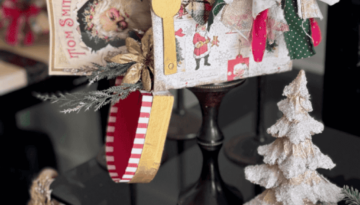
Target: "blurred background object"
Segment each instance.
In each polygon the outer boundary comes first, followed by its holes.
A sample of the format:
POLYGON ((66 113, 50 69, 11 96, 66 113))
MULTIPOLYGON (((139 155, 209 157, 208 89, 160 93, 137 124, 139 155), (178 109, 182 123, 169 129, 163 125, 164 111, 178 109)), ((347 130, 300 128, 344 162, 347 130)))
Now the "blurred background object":
POLYGON ((3 0, 0 4, 1 13, 0 28, 2 28, 1 36, 2 35, 4 41, 8 44, 12 46, 23 45, 27 46, 32 45, 37 42, 37 43, 41 42, 46 44, 48 42, 49 26, 46 9, 46 0, 3 0))
POLYGON ((33 180, 30 190, 30 192, 31 198, 27 205, 60 205, 60 203, 55 200, 51 199, 51 191, 50 186, 51 184, 55 179, 58 175, 58 173, 53 169, 46 168, 46 169, 41 170, 40 174, 38 175, 36 179, 33 180))
MULTIPOLYGON (((1 153, 5 175, 6 194, 16 195, 13 200, 13 204, 25 204, 29 199, 29 189, 31 182, 42 168, 51 167, 58 170, 63 168, 66 170, 76 165, 78 161, 85 161, 92 157, 92 150, 97 149, 101 144, 98 113, 84 113, 76 116, 71 123, 68 117, 60 113, 49 104, 44 104, 39 100, 33 97, 34 92, 52 93, 59 91, 67 92, 80 87, 85 83, 84 79, 77 77, 48 77, 49 44, 49 25, 45 0, 2 0, 0 4, 0 105, 0 135, 4 146, 1 153), (77 129, 80 133, 76 133, 67 129, 69 124, 79 127, 78 122, 83 120, 87 121, 80 124, 93 127, 97 130, 90 130, 85 128, 77 129), (85 145, 82 150, 72 139, 81 139, 81 145, 85 145), (68 133, 81 135, 79 137, 67 137, 68 133)), ((79 89, 95 90, 97 85, 90 87, 83 87, 79 89)))

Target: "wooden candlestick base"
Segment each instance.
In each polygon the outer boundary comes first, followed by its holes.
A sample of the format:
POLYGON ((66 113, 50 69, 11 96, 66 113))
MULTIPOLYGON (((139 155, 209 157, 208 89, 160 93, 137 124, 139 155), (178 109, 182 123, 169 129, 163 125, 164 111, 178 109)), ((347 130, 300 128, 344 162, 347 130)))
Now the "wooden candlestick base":
POLYGON ((223 181, 219 171, 218 160, 218 155, 224 140, 224 137, 218 125, 218 113, 221 102, 226 93, 232 89, 243 84, 246 80, 240 80, 219 84, 207 85, 195 87, 190 89, 199 100, 202 112, 203 119, 199 134, 197 137, 197 141, 203 156, 203 162, 201 175, 199 179, 196 183, 182 191, 179 196, 178 205, 228 205, 237 204, 235 205, 243 204, 243 199, 241 193, 236 189, 225 184, 223 181))

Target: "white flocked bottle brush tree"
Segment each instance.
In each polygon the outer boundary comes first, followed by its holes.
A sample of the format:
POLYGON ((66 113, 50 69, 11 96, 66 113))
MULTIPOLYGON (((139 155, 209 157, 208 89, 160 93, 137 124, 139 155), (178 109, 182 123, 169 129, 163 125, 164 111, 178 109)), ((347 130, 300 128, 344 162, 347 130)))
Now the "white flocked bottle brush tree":
POLYGON ((288 98, 282 100, 277 104, 279 109, 284 114, 276 123, 266 131, 277 139, 270 144, 258 147, 258 153, 264 157, 264 164, 245 167, 245 178, 255 184, 265 187, 265 191, 244 205, 304 205, 327 204, 335 204, 342 199, 341 189, 329 181, 315 170, 319 168, 330 169, 336 166, 328 156, 323 154, 317 146, 312 143, 312 135, 321 133, 324 129, 324 125, 313 118, 308 114, 313 110, 310 100, 310 96, 306 86, 307 82, 304 71, 302 69, 295 80, 284 88, 283 95, 288 98))

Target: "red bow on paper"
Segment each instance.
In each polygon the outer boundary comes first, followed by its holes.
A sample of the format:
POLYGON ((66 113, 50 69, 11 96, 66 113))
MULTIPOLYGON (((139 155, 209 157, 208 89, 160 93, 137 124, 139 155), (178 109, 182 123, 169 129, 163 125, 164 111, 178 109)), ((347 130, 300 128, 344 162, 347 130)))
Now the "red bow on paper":
POLYGON ((182 28, 178 29, 175 33, 175 35, 181 37, 185 36, 185 34, 183 32, 182 28))
POLYGON ((178 13, 178 17, 176 18, 182 19, 183 16, 186 15, 187 11, 186 13, 185 6, 182 4, 178 13))
POLYGON ((6 0, 0 7, 4 16, 4 20, 9 20, 9 24, 5 35, 5 39, 8 44, 13 45, 18 45, 19 41, 18 37, 22 27, 23 26, 25 34, 24 45, 31 45, 34 41, 34 35, 30 28, 29 17, 35 16, 39 13, 41 9, 33 4, 29 5, 22 9, 18 0, 6 0))

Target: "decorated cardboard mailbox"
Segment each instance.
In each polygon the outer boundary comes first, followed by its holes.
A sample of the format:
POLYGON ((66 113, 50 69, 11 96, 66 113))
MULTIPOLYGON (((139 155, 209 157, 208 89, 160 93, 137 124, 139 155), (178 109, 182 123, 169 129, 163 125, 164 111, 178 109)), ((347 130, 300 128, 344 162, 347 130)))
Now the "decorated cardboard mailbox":
POLYGON ((164 45, 164 29, 161 17, 156 14, 156 10, 152 15, 154 36, 155 70, 154 90, 164 90, 181 88, 213 83, 219 83, 244 78, 287 71, 292 68, 292 63, 287 50, 283 32, 288 30, 288 26, 286 23, 280 4, 275 4, 269 8, 253 16, 253 0, 235 0, 230 4, 205 1, 194 1, 182 0, 180 9, 173 18, 176 43, 177 69, 174 74, 168 75, 163 71, 167 69, 164 63, 164 52, 167 45, 164 45))

